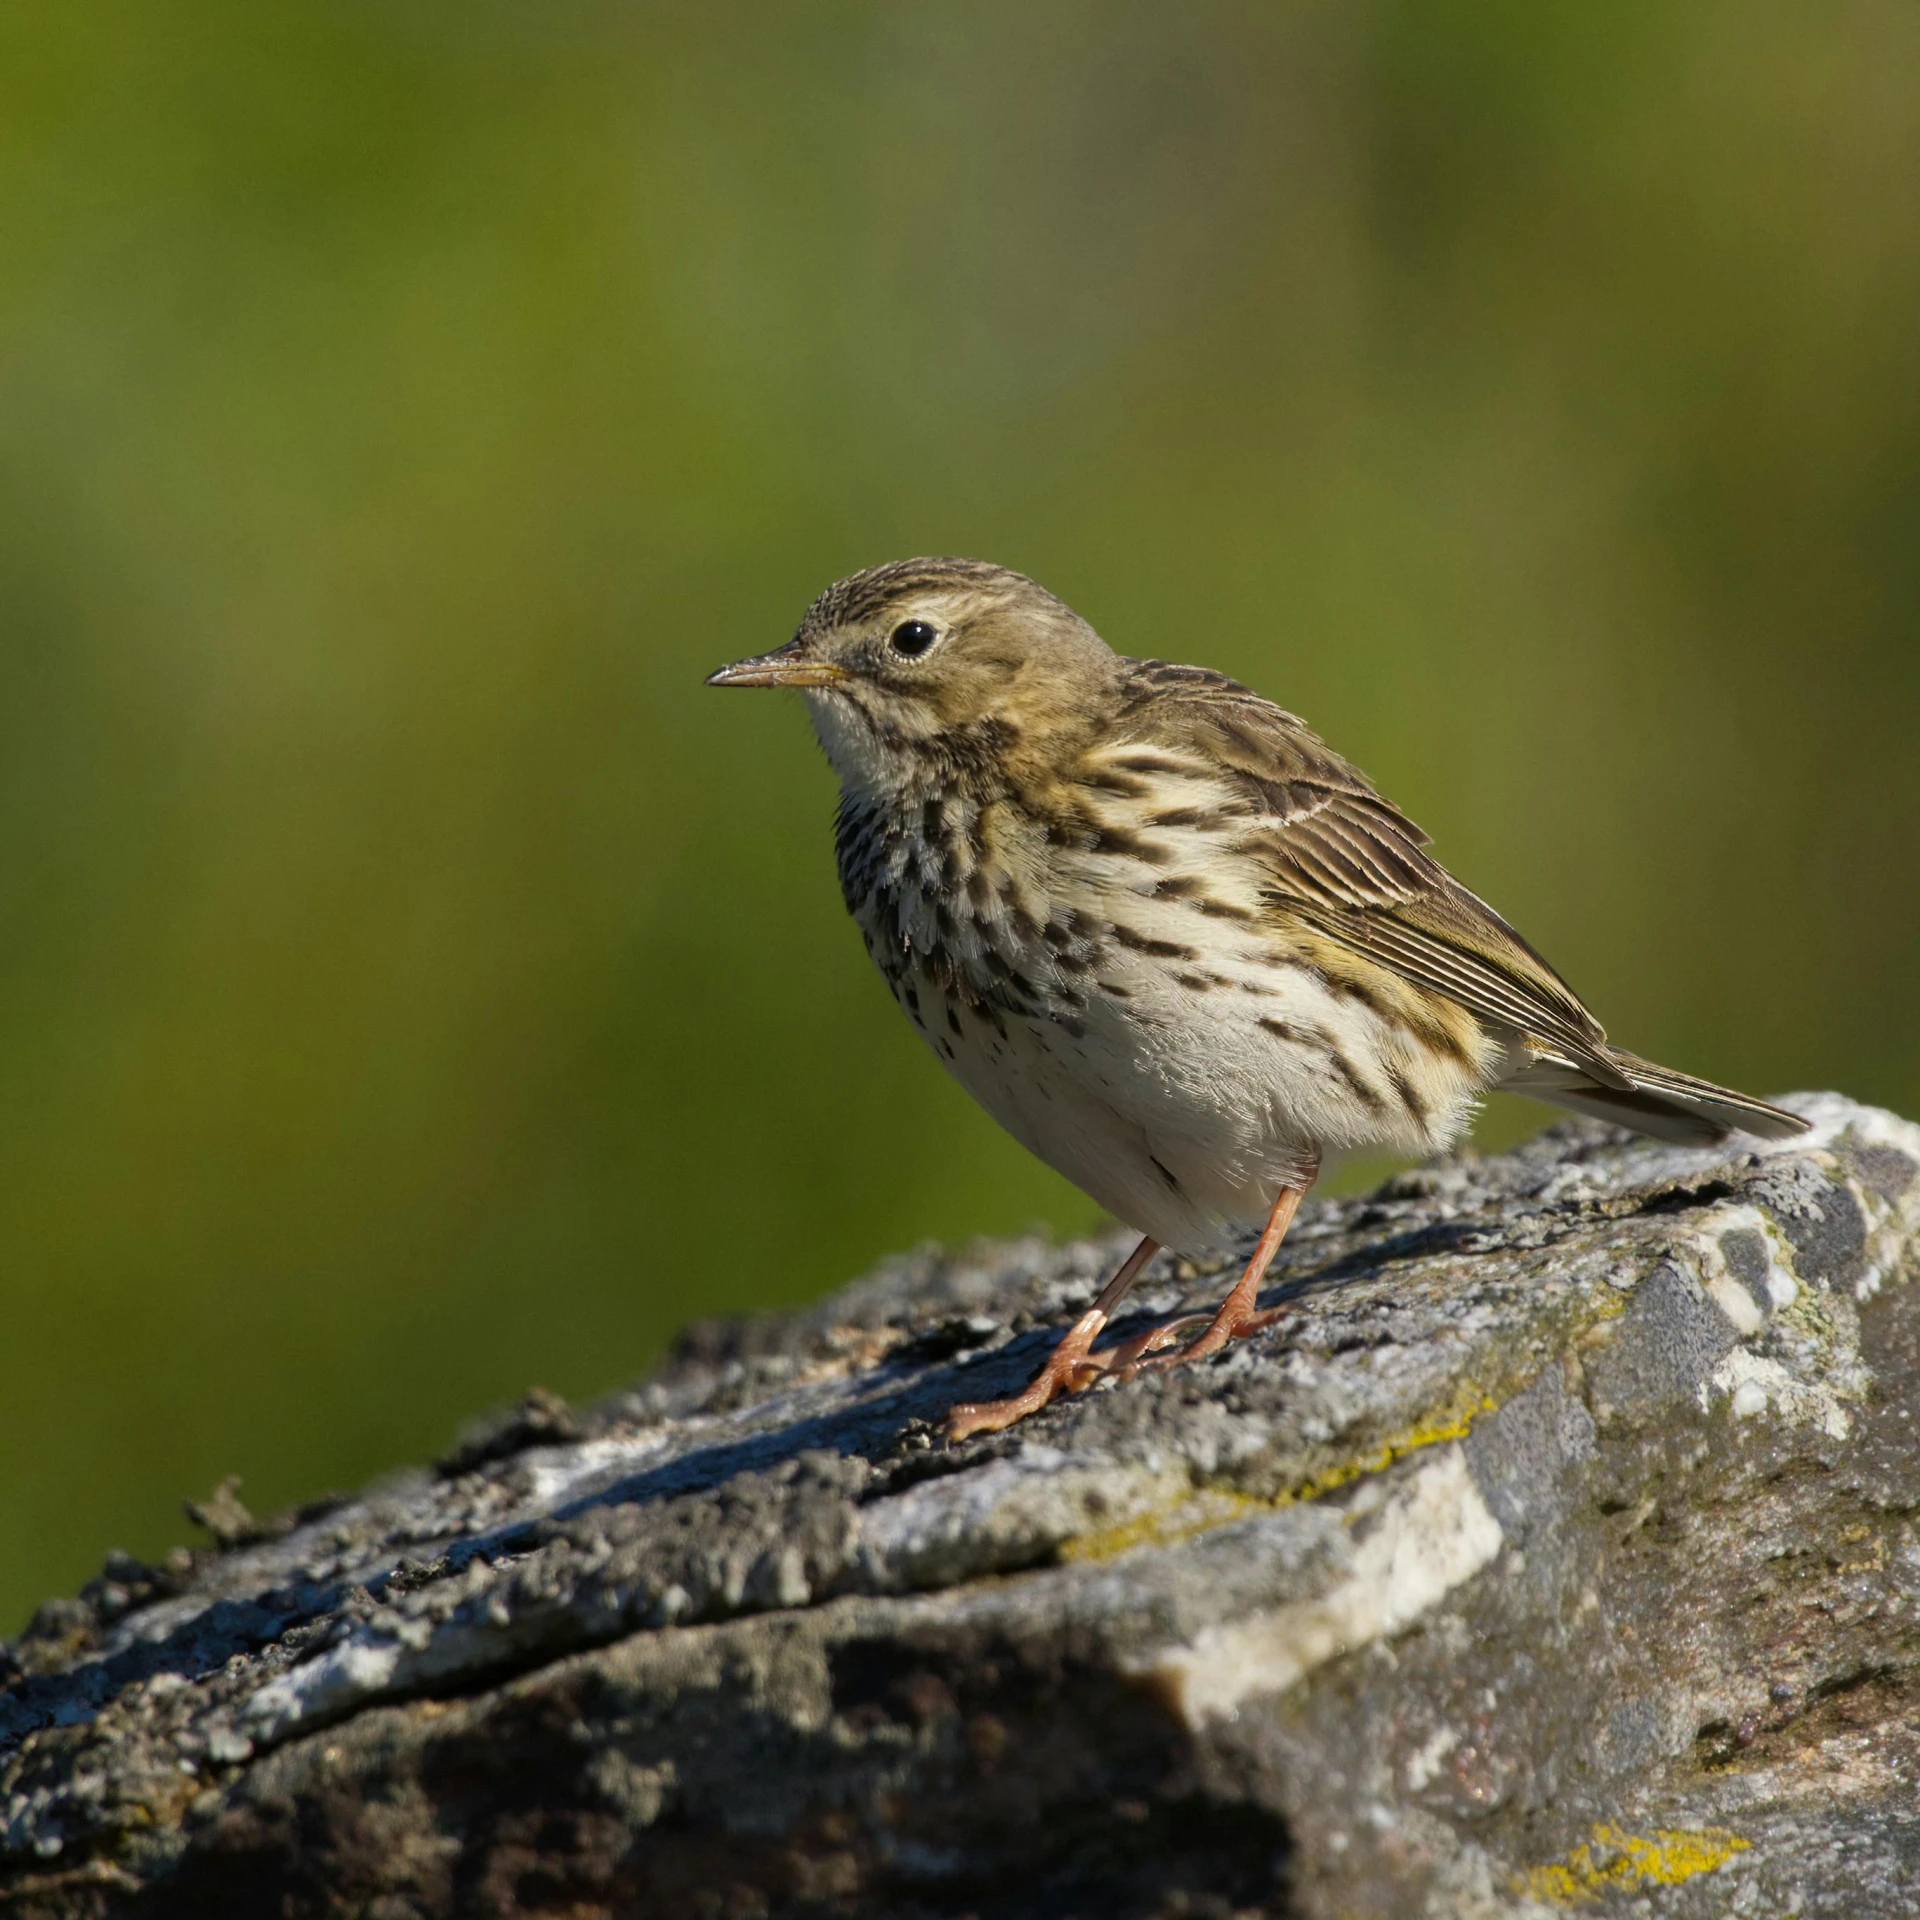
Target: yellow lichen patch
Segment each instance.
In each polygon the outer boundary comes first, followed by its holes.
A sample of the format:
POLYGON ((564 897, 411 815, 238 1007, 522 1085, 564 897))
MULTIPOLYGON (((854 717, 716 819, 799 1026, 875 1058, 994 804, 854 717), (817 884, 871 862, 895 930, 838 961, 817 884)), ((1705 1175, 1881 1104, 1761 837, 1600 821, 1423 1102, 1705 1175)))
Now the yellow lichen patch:
POLYGON ((1585 1904, 1609 1892, 1652 1886, 1671 1886, 1718 1869, 1739 1853, 1749 1850, 1750 1843, 1723 1829, 1664 1830, 1638 1835, 1605 1824, 1593 1827, 1591 1841, 1574 1848, 1562 1862, 1533 1869, 1518 1879, 1518 1890, 1535 1899, 1559 1905, 1585 1904))
POLYGON ((1062 1545, 1059 1557, 1070 1562, 1104 1561, 1141 1547, 1172 1545, 1235 1520, 1313 1500, 1370 1475, 1380 1473, 1399 1460, 1426 1447, 1466 1437, 1479 1413, 1494 1410, 1495 1402, 1484 1396, 1466 1407, 1458 1403, 1383 1443, 1374 1452, 1316 1473, 1274 1495, 1260 1497, 1209 1487, 1122 1523, 1081 1534, 1062 1545))
POLYGON ((1275 1509, 1319 1498, 1357 1480, 1379 1473, 1413 1453, 1433 1445, 1466 1438, 1479 1414, 1495 1410, 1495 1401, 1483 1395, 1477 1401, 1464 1405, 1458 1403, 1399 1435, 1390 1438, 1371 1453, 1313 1475, 1262 1504, 1275 1509))
POLYGON ((1168 1546, 1265 1508, 1268 1503, 1224 1490, 1205 1489, 1124 1522, 1078 1535, 1060 1549, 1062 1559, 1075 1562, 1107 1560, 1143 1546, 1168 1546))

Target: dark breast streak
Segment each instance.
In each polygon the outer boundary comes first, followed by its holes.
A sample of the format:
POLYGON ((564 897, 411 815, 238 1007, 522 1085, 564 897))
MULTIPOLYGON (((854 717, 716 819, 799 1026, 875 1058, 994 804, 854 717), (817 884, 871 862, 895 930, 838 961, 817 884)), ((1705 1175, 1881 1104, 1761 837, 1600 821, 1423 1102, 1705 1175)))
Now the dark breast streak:
MULTIPOLYGON (((845 796, 837 820, 836 849, 843 897, 894 997, 937 1053, 950 1063, 981 1031, 1003 1041, 1009 1019, 1048 1025, 1078 1040, 1089 1000, 1128 1004, 1135 991, 1111 976, 1114 962, 1157 961, 1169 980, 1197 1003, 1219 991, 1219 1012, 1197 1017, 1250 1028, 1278 1046, 1275 1073, 1310 1071, 1379 1122, 1402 1117, 1419 1131, 1432 1117, 1428 1101, 1395 1060, 1315 1019, 1281 1018, 1260 1006, 1275 991, 1209 967, 1209 901, 1197 880, 1162 886, 1156 878, 1139 891, 1163 892, 1196 913, 1192 940, 1165 938, 1164 922, 1150 931, 1048 900, 1031 874, 1021 886, 996 850, 991 809, 1017 804, 1003 797, 984 803, 965 782, 942 782, 943 789, 889 802, 845 796)), ((1276 976, 1299 975, 1417 1044, 1424 1035, 1397 1002, 1409 989, 1372 968, 1329 969, 1327 953, 1281 941, 1263 962, 1276 976)), ((1059 835, 1096 851, 1086 823, 1060 816, 1059 835)))
POLYGON ((943 1038, 964 1016, 1001 1030, 1006 1015, 1045 1020, 1078 1035, 1083 980, 1099 963, 1106 949, 1099 930, 1082 914, 1034 899, 992 850, 980 799, 960 785, 889 803, 862 796, 843 796, 836 826, 836 854, 843 897, 878 968, 909 1017, 950 1058, 943 1038), (922 983, 930 984, 943 1006, 923 1005, 922 983))

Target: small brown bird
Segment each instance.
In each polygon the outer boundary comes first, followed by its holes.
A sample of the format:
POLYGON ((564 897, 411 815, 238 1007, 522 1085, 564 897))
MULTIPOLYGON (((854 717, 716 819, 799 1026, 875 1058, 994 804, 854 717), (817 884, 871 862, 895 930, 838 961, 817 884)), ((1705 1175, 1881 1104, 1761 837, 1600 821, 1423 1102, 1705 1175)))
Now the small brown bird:
POLYGON ((951 1437, 1007 1427, 1062 1392, 1201 1357, 1270 1323, 1256 1292, 1295 1212, 1328 1154, 1365 1148, 1428 1156, 1455 1142, 1487 1089, 1508 1089, 1685 1145, 1718 1143, 1731 1130, 1778 1138, 1805 1130, 1797 1115, 1615 1049, 1572 989, 1510 926, 1430 857, 1425 834, 1295 717, 1218 672, 1119 656, 1073 611, 1024 575, 971 559, 921 557, 863 571, 826 589, 787 646, 715 672, 709 685, 800 688, 842 788, 835 841, 844 899, 897 1001, 958 1081, 1017 1139, 1144 1238, 1020 1396, 951 1410, 951 1437), (1265 1226, 1245 1272, 1203 1332, 1179 1345, 1195 1315, 1097 1353, 1093 1343, 1159 1246, 1198 1252, 1259 1221, 1265 1226))

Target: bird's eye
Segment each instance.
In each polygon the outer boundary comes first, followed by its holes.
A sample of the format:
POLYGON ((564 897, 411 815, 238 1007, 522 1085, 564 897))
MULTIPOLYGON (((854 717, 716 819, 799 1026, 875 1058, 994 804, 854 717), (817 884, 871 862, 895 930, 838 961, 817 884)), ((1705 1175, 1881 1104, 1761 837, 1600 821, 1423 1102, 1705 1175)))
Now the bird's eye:
POLYGON ((906 658, 919 658, 930 649, 938 637, 935 627, 922 620, 908 620, 895 627, 891 634, 889 644, 896 654, 906 658))

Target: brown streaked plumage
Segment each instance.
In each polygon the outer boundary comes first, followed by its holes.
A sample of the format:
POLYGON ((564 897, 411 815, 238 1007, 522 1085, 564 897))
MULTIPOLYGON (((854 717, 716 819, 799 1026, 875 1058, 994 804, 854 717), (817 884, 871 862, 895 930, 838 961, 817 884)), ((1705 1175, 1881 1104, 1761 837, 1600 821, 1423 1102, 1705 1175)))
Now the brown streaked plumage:
POLYGON ((800 687, 843 788, 835 843, 845 901, 899 1004, 950 1070, 1013 1135, 1145 1237, 1022 1396, 952 1414, 954 1437, 1010 1424, 1061 1391, 1199 1357, 1268 1322, 1255 1305, 1260 1277, 1327 1153, 1372 1148, 1422 1155, 1452 1144, 1489 1088, 1511 1089, 1682 1144, 1710 1144, 1733 1128, 1775 1138, 1804 1129, 1796 1115, 1617 1050, 1572 989, 1518 933, 1432 859, 1424 833, 1294 716, 1212 670, 1117 656, 1074 612, 1026 577, 976 560, 919 558, 865 571, 826 589, 785 648, 719 671, 711 684, 800 687), (1092 1343, 1157 1245, 1201 1248, 1257 1220, 1266 1223, 1252 1262, 1204 1334, 1179 1346, 1180 1323, 1099 1354, 1092 1343))

